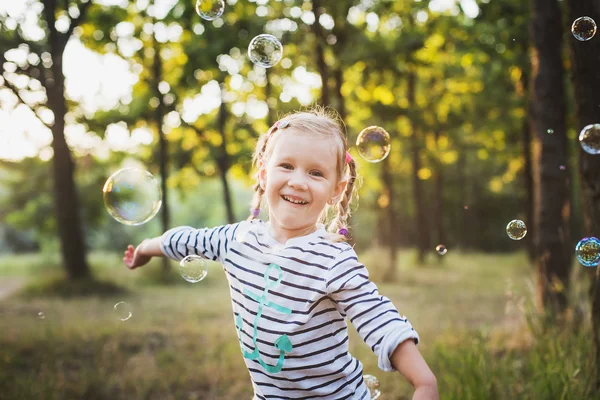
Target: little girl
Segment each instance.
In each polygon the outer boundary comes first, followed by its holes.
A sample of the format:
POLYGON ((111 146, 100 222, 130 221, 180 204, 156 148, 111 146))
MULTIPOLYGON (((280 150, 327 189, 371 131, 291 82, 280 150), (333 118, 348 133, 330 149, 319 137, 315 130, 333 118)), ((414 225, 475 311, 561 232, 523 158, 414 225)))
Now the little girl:
POLYGON ((356 179, 356 163, 347 151, 347 142, 340 123, 322 109, 295 113, 280 120, 258 139, 253 161, 257 167, 255 190, 251 214, 247 221, 211 228, 176 227, 156 238, 144 240, 138 247, 128 246, 123 259, 129 269, 144 265, 154 256, 166 256, 178 260, 193 254, 221 262, 229 283, 235 324, 240 345, 254 387, 254 399, 370 399, 369 391, 363 380, 363 366, 348 352, 347 317, 379 360, 379 367, 384 371, 399 370, 416 388, 413 399, 438 399, 436 379, 416 347, 420 338, 406 318, 400 315, 389 299, 379 294, 376 285, 369 280, 368 271, 359 261, 352 247, 343 241, 349 233, 346 225, 356 179), (257 220, 264 198, 268 206, 269 222, 257 220), (335 214, 328 225, 324 225, 331 214, 335 214))

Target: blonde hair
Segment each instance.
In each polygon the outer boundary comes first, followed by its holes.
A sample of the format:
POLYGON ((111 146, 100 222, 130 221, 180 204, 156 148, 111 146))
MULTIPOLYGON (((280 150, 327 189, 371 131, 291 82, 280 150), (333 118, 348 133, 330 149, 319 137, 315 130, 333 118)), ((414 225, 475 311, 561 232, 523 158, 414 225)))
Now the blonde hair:
POLYGON ((331 206, 327 204, 320 216, 318 221, 325 224, 327 231, 333 234, 332 241, 342 241, 347 239, 346 235, 340 233, 341 229, 349 230, 347 223, 351 214, 350 205, 357 196, 355 192, 357 188, 357 166, 355 161, 346 157, 348 148, 344 125, 338 113, 333 109, 321 107, 314 107, 309 110, 294 112, 280 119, 266 133, 261 135, 258 139, 253 156, 253 165, 257 170, 255 174, 254 194, 251 204, 251 213, 247 220, 251 221, 257 217, 263 200, 264 191, 260 184, 259 167, 261 163, 266 164, 273 150, 275 144, 282 131, 288 127, 292 127, 301 131, 315 133, 332 139, 337 154, 336 170, 337 182, 347 180, 346 189, 337 202, 331 206), (327 221, 331 213, 335 214, 327 224, 327 221))

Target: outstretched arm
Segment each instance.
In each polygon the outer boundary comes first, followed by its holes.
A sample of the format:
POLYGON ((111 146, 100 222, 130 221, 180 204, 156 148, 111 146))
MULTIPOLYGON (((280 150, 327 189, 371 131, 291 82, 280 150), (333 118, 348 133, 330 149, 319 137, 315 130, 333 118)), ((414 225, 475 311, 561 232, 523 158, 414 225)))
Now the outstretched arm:
POLYGON ((156 237, 151 239, 146 239, 143 241, 135 248, 131 245, 129 245, 124 253, 123 261, 129 269, 134 269, 148 263, 152 257, 160 256, 164 256, 160 246, 161 241, 161 237, 156 237))
POLYGON ((439 400, 439 396, 437 386, 437 381, 433 373, 425 361, 413 340, 408 339, 398 345, 390 357, 390 360, 395 369, 399 371, 416 389, 412 400, 439 400))

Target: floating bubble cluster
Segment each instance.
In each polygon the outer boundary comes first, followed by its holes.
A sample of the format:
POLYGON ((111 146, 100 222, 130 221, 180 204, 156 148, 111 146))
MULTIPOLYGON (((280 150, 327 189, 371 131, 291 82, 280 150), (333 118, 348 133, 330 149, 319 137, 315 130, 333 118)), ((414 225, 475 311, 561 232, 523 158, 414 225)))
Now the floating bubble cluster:
POLYGON ((600 154, 600 124, 592 124, 584 127, 580 133, 579 137, 579 141, 581 146, 583 150, 590 154, 595 155, 600 154))
POLYGON ((116 314, 118 319, 122 321, 126 321, 132 317, 132 309, 130 305, 127 303, 122 301, 117 303, 116 303, 113 308, 116 314))
POLYGON ((268 34, 262 34, 253 38, 250 43, 248 49, 248 55, 251 61, 255 64, 262 67, 267 68, 273 67, 275 65, 281 60, 283 53, 283 47, 280 41, 272 35, 268 34))
POLYGON ((374 163, 384 160, 389 154, 391 147, 391 142, 389 134, 386 130, 378 126, 371 126, 362 130, 358 135, 356 145, 362 158, 369 162, 374 163))
POLYGON ((519 240, 523 239, 526 235, 527 231, 527 227, 523 221, 515 219, 509 222, 506 227, 506 231, 509 237, 514 240, 519 240))
POLYGON ((445 255, 447 253, 447 249, 445 245, 440 244, 436 246, 436 252, 441 255, 445 255))
POLYGON ((180 261, 180 265, 179 270, 181 276, 187 281, 191 283, 196 283, 201 281, 206 277, 208 272, 206 263, 203 257, 196 255, 189 255, 184 258, 180 261))
POLYGON ((600 240, 595 237, 586 237, 579 241, 576 247, 575 251, 576 257, 580 263, 587 267, 597 267, 600 261, 600 240))
POLYGON ((38 312, 38 318, 41 319, 45 319, 45 315, 44 312, 40 312, 42 311, 38 312))
POLYGON ((374 400, 379 398, 381 394, 381 393, 378 389, 380 385, 379 381, 378 380, 375 376, 371 375, 364 375, 363 377, 364 381, 370 392, 371 399, 374 400))
POLYGON ((577 40, 582 41, 587 41, 591 39, 595 35, 597 27, 595 21, 589 17, 585 16, 576 19, 573 23, 571 29, 573 35, 577 40))
POLYGON ((153 175, 146 171, 134 168, 126 168, 118 171, 111 175, 107 180, 103 188, 103 196, 105 207, 108 212, 114 219, 123 224, 128 225, 140 225, 146 223, 158 213, 162 203, 162 193, 158 182, 153 175))
POLYGON ((224 13, 225 7, 225 0, 197 0, 195 8, 198 15, 205 20, 211 21, 215 20, 220 17, 224 13))

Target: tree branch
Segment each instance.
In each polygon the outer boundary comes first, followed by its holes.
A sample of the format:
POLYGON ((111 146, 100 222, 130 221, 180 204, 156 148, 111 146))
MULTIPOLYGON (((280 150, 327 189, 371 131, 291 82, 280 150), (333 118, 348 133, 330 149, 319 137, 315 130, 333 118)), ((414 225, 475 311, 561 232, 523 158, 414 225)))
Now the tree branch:
POLYGON ((195 125, 188 123, 182 119, 181 118, 181 123, 183 126, 193 130, 197 134, 199 138, 204 139, 204 135, 206 133, 202 130, 196 127, 195 125))
POLYGON ((18 89, 10 82, 8 81, 6 77, 3 76, 4 83, 3 86, 11 90, 16 97, 18 98, 19 102, 25 106, 30 109, 30 110, 38 119, 41 123, 49 129, 53 128, 52 127, 44 122, 39 116, 33 108, 26 102, 25 101, 20 94, 18 89))
POLYGON ((79 13, 78 17, 72 20, 68 30, 65 34, 65 45, 67 44, 66 43, 72 35, 75 28, 80 25, 87 15, 87 12, 92 2, 93 1, 89 0, 87 2, 82 4, 79 8, 79 13))

